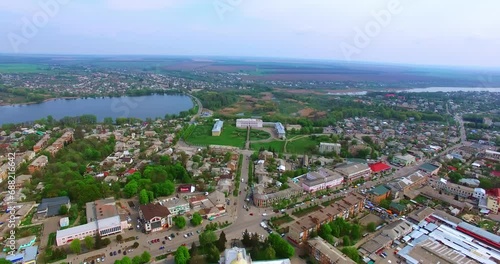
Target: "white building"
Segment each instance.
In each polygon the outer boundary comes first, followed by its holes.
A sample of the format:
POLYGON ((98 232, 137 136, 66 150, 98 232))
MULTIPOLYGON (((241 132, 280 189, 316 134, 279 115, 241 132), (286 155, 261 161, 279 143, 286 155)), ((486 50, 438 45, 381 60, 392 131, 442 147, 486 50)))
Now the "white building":
POLYGON ((341 148, 341 144, 337 143, 327 143, 321 142, 319 146, 319 152, 322 153, 327 153, 334 152, 338 154, 339 153, 340 153, 341 148))
POLYGON ((68 244, 75 239, 79 239, 82 240, 86 237, 91 236, 95 236, 98 234, 102 237, 110 235, 117 234, 122 232, 122 223, 119 216, 117 215, 112 217, 90 222, 86 224, 70 228, 57 231, 56 236, 56 240, 57 246, 60 246, 68 244))
POLYGON ((286 132, 284 126, 283 127, 282 123, 278 122, 276 123, 275 124, 275 129, 277 134, 280 139, 285 139, 286 137, 286 132))
POLYGON ((239 128, 248 128, 246 127, 255 128, 262 128, 263 126, 263 121, 260 119, 237 119, 236 122, 236 127, 239 128))
POLYGON ((321 190, 338 186, 342 184, 344 180, 344 176, 343 176, 336 172, 321 167, 318 171, 309 172, 303 176, 302 187, 306 192, 315 192, 321 190))

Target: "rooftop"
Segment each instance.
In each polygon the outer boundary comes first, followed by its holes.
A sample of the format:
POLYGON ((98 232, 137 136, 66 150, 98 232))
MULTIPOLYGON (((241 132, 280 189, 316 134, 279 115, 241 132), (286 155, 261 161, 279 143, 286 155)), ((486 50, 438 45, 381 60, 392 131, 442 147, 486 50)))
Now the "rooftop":
POLYGON ((165 207, 160 205, 161 204, 149 204, 145 205, 141 205, 140 208, 140 212, 141 210, 144 217, 146 221, 150 220, 155 217, 160 217, 162 218, 167 217, 170 215, 170 211, 165 207))
POLYGON ((221 131, 221 130, 223 126, 223 121, 219 120, 217 120, 214 125, 212 131, 213 132, 217 132, 221 131))
POLYGON ((378 196, 383 195, 390 191, 389 189, 382 185, 379 185, 377 186, 373 189, 369 191, 369 193, 373 193, 373 194, 378 196))
POLYGON ((341 263, 345 264, 356 263, 343 253, 320 237, 315 237, 317 238, 310 239, 308 242, 309 245, 319 251, 324 255, 327 256, 331 263, 341 263))
POLYGON ((390 169, 392 168, 388 165, 382 162, 379 162, 375 163, 369 164, 370 169, 374 172, 376 173, 378 172, 385 171, 390 169))
POLYGON ((433 164, 429 163, 425 163, 423 164, 418 168, 427 172, 431 172, 439 168, 439 167, 433 164))
POLYGON ((349 176, 358 173, 363 172, 367 170, 370 170, 369 166, 367 164, 353 163, 347 163, 349 164, 344 164, 339 166, 336 168, 334 169, 344 175, 349 176))

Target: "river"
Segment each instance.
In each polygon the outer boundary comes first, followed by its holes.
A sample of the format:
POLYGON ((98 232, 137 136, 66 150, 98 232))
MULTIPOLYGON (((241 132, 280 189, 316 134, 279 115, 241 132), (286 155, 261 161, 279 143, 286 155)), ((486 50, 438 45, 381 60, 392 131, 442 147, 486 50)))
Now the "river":
POLYGON ((189 96, 181 95, 148 95, 150 96, 127 97, 111 97, 68 99, 57 99, 37 104, 0 106, 0 124, 11 123, 19 123, 37 120, 51 115, 54 119, 60 119, 67 116, 95 115, 100 122, 106 117, 110 117, 114 118, 121 117, 131 117, 143 119, 160 117, 161 119, 167 114, 178 114, 182 111, 190 110, 193 106, 193 102, 189 96))

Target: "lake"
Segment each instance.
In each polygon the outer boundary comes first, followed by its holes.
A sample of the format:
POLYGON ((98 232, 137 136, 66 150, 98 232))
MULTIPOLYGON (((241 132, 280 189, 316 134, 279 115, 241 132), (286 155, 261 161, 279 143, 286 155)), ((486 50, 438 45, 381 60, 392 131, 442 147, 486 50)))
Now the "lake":
POLYGON ((50 115, 56 119, 60 119, 66 116, 79 116, 88 114, 97 116, 98 121, 102 121, 106 117, 110 117, 114 118, 121 117, 131 117, 143 119, 160 117, 163 118, 167 114, 178 114, 182 111, 186 111, 192 108, 194 105, 190 97, 183 95, 148 95, 150 96, 127 97, 112 97, 69 99, 58 99, 36 104, 0 106, 0 124, 11 123, 19 123, 37 120, 46 117, 50 115))
POLYGON ((425 88, 413 88, 406 90, 402 90, 399 92, 460 92, 500 92, 500 88, 495 88, 475 87, 429 87, 425 88))

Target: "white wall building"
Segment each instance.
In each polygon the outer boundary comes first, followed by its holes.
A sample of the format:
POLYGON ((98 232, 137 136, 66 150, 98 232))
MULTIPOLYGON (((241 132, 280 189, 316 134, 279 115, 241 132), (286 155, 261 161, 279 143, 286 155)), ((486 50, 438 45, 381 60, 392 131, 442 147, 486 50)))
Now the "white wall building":
POLYGON ((237 119, 236 122, 236 127, 239 128, 245 128, 249 127, 254 128, 262 128, 263 126, 263 121, 260 119, 237 119))
POLYGON ((341 144, 337 143, 327 143, 321 142, 319 146, 319 152, 322 153, 327 153, 334 152, 338 154, 339 153, 340 153, 341 148, 341 144))

